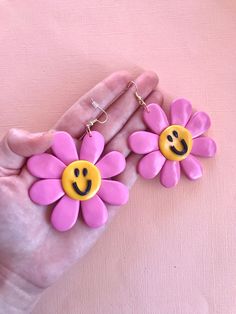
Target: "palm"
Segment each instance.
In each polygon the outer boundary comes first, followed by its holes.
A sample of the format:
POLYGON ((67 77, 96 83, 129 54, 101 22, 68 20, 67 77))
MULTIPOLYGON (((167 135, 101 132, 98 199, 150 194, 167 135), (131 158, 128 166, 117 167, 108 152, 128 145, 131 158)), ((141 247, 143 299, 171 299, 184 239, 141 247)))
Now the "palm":
MULTIPOLYGON (((77 224, 69 231, 62 233, 55 231, 49 224, 50 208, 36 205, 28 198, 28 190, 34 180, 24 166, 20 170, 12 167, 12 170, 5 169, 0 177, 0 252, 2 265, 38 287, 46 287, 55 281, 68 267, 79 259, 93 244, 106 227, 91 230, 79 219, 77 224)), ((127 136, 132 132, 138 129, 145 129, 141 116, 142 111, 137 109, 137 104, 131 89, 117 99, 127 85, 130 78, 126 72, 119 72, 112 75, 99 84, 70 108, 58 122, 54 128, 58 130, 65 130, 75 138, 79 138, 84 131, 84 124, 98 113, 90 105, 90 97, 94 98, 109 113, 109 121, 102 125, 98 124, 93 127, 104 135, 106 143, 104 152, 115 150, 122 152, 127 158, 127 166, 125 171, 119 176, 119 180, 123 182, 130 187, 136 179, 136 169, 137 157, 131 154, 127 145, 127 136)), ((157 84, 157 79, 155 73, 145 72, 137 79, 140 93, 144 98, 149 97, 148 102, 161 102, 161 95, 157 92, 153 92, 157 84)), ((114 206, 109 208, 109 221, 118 209, 114 206)))

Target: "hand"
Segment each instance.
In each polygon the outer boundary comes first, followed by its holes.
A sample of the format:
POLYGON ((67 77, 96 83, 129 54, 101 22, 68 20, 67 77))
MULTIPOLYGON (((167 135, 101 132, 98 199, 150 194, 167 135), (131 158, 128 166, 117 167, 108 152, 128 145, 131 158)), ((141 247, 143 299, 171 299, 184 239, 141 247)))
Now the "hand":
MULTIPOLYGON (((61 233, 53 229, 49 222, 50 208, 34 204, 28 197, 28 189, 35 180, 29 173, 25 166, 26 158, 32 155, 45 152, 52 144, 54 131, 36 134, 31 134, 25 131, 14 129, 9 131, 0 143, 0 308, 8 307, 6 313, 25 313, 30 310, 44 289, 56 281, 67 269, 87 252, 107 226, 96 229, 89 228, 79 219, 77 224, 69 231, 61 233)), ((126 88, 128 83, 131 79, 129 73, 122 71, 113 74, 97 85, 85 95, 80 98, 62 117, 52 130, 64 130, 71 134, 76 140, 84 133, 86 122, 101 114, 91 106, 91 97, 96 100, 102 108, 106 110, 109 116, 108 122, 102 125, 97 124, 92 128, 102 133, 106 141, 105 152, 117 150, 123 153, 127 159, 126 169, 117 179, 131 188, 137 178, 136 169, 138 157, 130 153, 127 143, 128 135, 136 130, 144 130, 145 126, 142 121, 142 108, 138 109, 138 105, 134 95, 134 87, 130 87, 122 96, 118 97, 126 88)), ((140 93, 147 103, 154 102, 162 104, 162 97, 159 91, 154 91, 158 82, 156 74, 152 72, 144 72, 136 81, 140 93)), ((119 208, 108 206, 109 219, 110 221, 119 208)))

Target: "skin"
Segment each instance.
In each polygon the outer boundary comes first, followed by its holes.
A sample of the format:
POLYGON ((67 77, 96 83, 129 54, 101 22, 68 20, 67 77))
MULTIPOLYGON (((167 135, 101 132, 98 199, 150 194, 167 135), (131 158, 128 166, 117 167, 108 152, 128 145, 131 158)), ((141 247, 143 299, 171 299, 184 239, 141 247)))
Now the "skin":
MULTIPOLYGON (((106 226, 96 229, 87 228, 80 217, 77 223, 69 232, 59 233, 52 228, 49 222, 51 207, 39 206, 31 202, 28 196, 28 189, 35 180, 28 172, 24 165, 29 156, 47 151, 51 146, 55 130, 65 130, 73 136, 77 145, 81 142, 78 139, 84 134, 86 122, 97 117, 100 112, 91 106, 91 97, 96 100, 102 108, 106 110, 109 116, 108 122, 104 124, 95 124, 92 129, 101 132, 105 138, 106 144, 104 154, 112 150, 117 150, 123 153, 127 159, 127 165, 126 170, 116 178, 131 188, 137 178, 136 167, 139 157, 131 153, 127 144, 127 138, 130 133, 137 130, 144 130, 145 126, 142 120, 142 108, 138 108, 137 102, 134 96, 134 86, 130 87, 121 97, 117 98, 125 90, 128 83, 132 78, 129 73, 123 71, 112 74, 79 99, 61 118, 50 131, 43 133, 31 133, 17 129, 10 130, 4 137, 0 143, 0 313, 26 313, 30 312, 44 290, 51 285, 72 265, 77 262, 93 245, 107 227, 119 208, 112 206, 108 206, 109 220, 106 226)), ((154 102, 162 104, 162 96, 156 89, 158 82, 157 74, 148 71, 141 74, 136 80, 139 91, 147 103, 154 102)))

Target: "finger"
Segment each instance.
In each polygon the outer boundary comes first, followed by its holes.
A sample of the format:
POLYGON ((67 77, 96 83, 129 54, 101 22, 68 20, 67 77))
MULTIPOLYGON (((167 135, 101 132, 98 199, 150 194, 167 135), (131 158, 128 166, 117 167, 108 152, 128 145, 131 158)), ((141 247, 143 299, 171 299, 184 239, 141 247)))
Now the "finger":
MULTIPOLYGON (((109 107, 107 111, 108 115, 108 120, 105 124, 101 125, 97 124, 92 129, 98 131, 105 137, 105 141, 108 142, 116 133, 120 131, 127 121, 137 109, 139 106, 134 94, 136 89, 132 85, 127 92, 123 95, 113 104, 109 107)), ((152 71, 146 71, 137 78, 135 82, 137 86, 139 95, 144 99, 155 89, 158 83, 158 78, 156 73, 152 71)))
POLYGON ((0 142, 0 167, 5 169, 14 170, 19 170, 23 165, 25 161, 25 158, 35 154, 43 153, 51 146, 53 139, 53 131, 42 133, 30 133, 26 131, 18 129, 12 129, 8 131, 8 132, 0 142))
MULTIPOLYGON (((111 152, 109 151, 115 150, 119 151, 125 155, 123 156, 127 156, 130 152, 130 150, 128 144, 128 138, 130 134, 136 131, 145 130, 146 126, 144 122, 143 121, 143 108, 139 108, 135 113, 128 121, 119 133, 114 137, 112 139, 106 146, 104 153, 111 152)), ((155 90, 157 91, 152 92, 149 97, 145 100, 147 104, 152 103, 157 103, 162 106, 163 101, 163 97, 161 93, 162 92, 155 90)))
POLYGON ((128 82, 132 79, 129 73, 125 71, 120 71, 112 74, 101 82, 99 83, 87 93, 83 96, 68 110, 66 112, 55 125, 54 129, 58 130, 62 130, 67 132, 71 134, 75 138, 80 137, 84 133, 85 129, 85 124, 89 121, 95 118, 102 113, 97 110, 92 106, 91 102, 91 98, 95 100, 99 105, 100 107, 104 109, 108 108, 111 103, 124 92, 127 87, 128 82))

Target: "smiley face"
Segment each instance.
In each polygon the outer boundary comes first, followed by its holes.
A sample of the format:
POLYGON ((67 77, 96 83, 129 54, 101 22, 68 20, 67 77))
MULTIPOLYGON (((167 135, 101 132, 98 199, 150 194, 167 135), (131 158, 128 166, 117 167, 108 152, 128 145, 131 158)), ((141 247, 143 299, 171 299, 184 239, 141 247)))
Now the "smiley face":
POLYGON ((87 200, 91 198, 96 194, 100 187, 101 183, 101 176, 99 171, 97 167, 93 164, 87 161, 83 160, 79 160, 71 163, 65 169, 62 176, 62 185, 65 192, 70 198, 77 200, 87 200))
POLYGON ((169 160, 180 161, 184 159, 188 156, 191 151, 192 147, 192 136, 190 132, 185 128, 183 126, 177 125, 172 125, 168 127, 161 133, 161 134, 159 138, 159 147, 162 154, 169 160))

